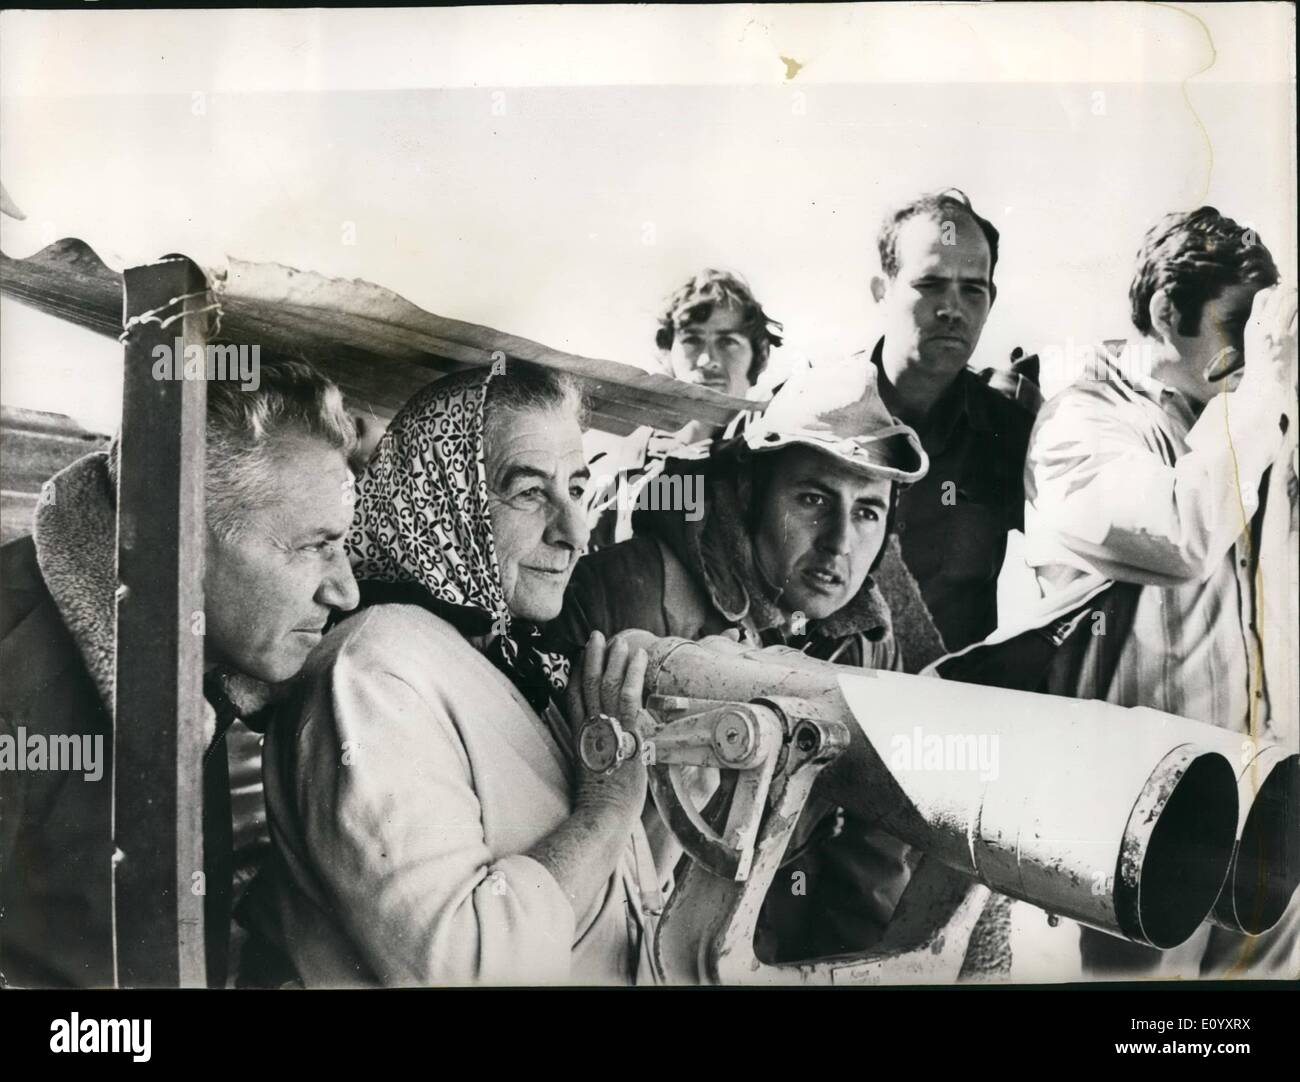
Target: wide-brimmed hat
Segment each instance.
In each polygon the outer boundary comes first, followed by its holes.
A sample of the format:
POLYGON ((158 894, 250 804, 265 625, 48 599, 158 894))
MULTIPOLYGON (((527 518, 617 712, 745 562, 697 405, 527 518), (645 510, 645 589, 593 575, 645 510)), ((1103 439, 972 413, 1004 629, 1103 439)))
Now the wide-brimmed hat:
POLYGON ((880 397, 876 368, 865 355, 857 355, 840 365, 815 367, 800 373, 781 388, 764 411, 744 428, 743 442, 754 453, 779 450, 789 445, 803 445, 819 450, 864 473, 903 483, 913 483, 925 476, 930 463, 915 430, 893 418, 880 397))

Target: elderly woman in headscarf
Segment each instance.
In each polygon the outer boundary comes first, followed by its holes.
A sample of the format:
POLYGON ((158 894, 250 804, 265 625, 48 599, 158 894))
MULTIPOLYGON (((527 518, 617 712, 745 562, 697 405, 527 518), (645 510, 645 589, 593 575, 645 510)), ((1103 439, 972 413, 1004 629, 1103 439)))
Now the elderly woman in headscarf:
POLYGON ((308 662, 293 701, 267 734, 264 769, 268 814, 277 856, 251 917, 261 943, 279 946, 303 984, 633 983, 650 979, 649 926, 659 906, 653 858, 640 819, 645 803, 645 767, 636 757, 603 776, 586 771, 573 751, 573 734, 587 717, 603 713, 638 728, 646 652, 595 635, 569 688, 567 661, 541 649, 538 625, 557 616, 571 572, 586 543, 580 397, 572 383, 546 370, 513 363, 441 379, 418 393, 395 418, 357 484, 355 521, 346 543, 361 590, 361 608, 328 632, 308 662))

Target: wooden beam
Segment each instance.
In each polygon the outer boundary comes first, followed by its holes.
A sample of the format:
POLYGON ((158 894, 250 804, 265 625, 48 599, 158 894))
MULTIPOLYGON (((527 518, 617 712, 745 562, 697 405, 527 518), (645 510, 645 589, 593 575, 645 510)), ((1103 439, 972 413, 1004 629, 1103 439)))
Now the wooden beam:
POLYGON ((202 349, 207 318, 201 314, 207 282, 202 271, 186 258, 170 257, 154 264, 124 272, 125 320, 158 309, 158 319, 135 324, 126 340, 118 508, 118 596, 113 791, 114 868, 113 891, 116 984, 124 987, 203 986, 206 982, 202 893, 194 894, 195 872, 202 873, 203 640, 202 636, 206 382, 154 379, 155 346, 173 347, 177 338, 202 349), (165 328, 160 323, 183 309, 188 313, 165 328), (196 292, 201 296, 174 303, 175 299, 196 292))
MULTIPOLYGON (((258 343, 265 349, 300 355, 343 386, 352 407, 390 417, 416 389, 440 375, 469 366, 487 366, 498 354, 564 371, 581 379, 593 408, 593 423, 621 435, 642 424, 673 432, 694 419, 719 426, 756 404, 625 364, 568 353, 484 326, 429 313, 390 290, 364 281, 335 279, 275 264, 255 264, 233 259, 210 274, 223 306, 222 335, 228 341, 258 343)), ((0 254, 0 290, 25 304, 102 333, 118 333, 117 314, 120 278, 81 241, 65 239, 24 260, 15 260, 0 254)))
POLYGON ((89 246, 77 239, 62 239, 27 259, 16 260, 0 253, 0 291, 31 307, 98 333, 115 336, 121 332, 122 277, 106 266, 89 246))

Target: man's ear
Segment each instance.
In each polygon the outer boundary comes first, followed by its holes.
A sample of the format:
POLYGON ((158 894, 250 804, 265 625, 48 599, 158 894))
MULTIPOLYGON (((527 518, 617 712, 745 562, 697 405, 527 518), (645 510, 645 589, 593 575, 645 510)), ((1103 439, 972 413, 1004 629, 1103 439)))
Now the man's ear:
POLYGON ((874 301, 878 304, 882 302, 887 289, 887 280, 881 275, 875 275, 871 278, 869 288, 874 301))
POLYGON ((1177 311, 1166 290, 1158 289, 1153 294, 1149 302, 1148 313, 1152 328, 1158 337, 1166 341, 1172 341, 1172 336, 1176 333, 1177 311))
POLYGON ((989 287, 990 309, 996 301, 997 293, 997 289, 996 284, 991 281, 990 280, 989 287))

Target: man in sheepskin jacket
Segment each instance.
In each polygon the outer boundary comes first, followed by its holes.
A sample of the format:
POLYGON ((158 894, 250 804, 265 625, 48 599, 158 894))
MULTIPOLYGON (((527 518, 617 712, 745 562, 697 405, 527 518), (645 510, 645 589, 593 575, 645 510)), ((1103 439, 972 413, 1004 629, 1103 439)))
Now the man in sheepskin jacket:
MULTIPOLYGON (((0 777, 0 985, 100 987, 114 983, 112 936, 112 739, 115 667, 116 452, 114 446, 75 461, 46 484, 30 535, 0 548, 0 777), (74 744, 92 751, 75 770, 59 769, 49 750, 74 744)), ((352 514, 348 457, 356 437, 338 389, 301 362, 264 362, 257 390, 214 380, 208 390, 205 573, 205 668, 204 847, 206 952, 209 984, 225 985, 235 867, 226 739, 231 724, 269 702, 269 687, 297 674, 332 612, 356 607, 357 589, 340 544, 352 514)))

